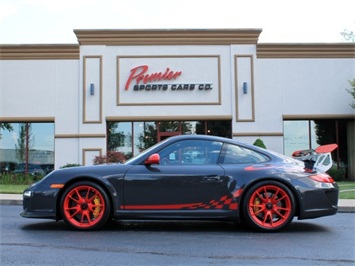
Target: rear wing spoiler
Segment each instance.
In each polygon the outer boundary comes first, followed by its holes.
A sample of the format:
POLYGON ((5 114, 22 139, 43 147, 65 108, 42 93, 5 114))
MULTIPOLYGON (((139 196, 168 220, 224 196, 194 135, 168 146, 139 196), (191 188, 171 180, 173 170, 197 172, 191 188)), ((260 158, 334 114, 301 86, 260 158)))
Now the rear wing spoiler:
POLYGON ((320 146, 314 150, 312 149, 302 150, 298 150, 294 152, 293 151, 292 157, 299 160, 303 161, 305 164, 305 169, 309 171, 325 172, 329 170, 332 166, 333 162, 332 159, 331 152, 338 148, 338 144, 327 144, 329 145, 324 145, 320 146))

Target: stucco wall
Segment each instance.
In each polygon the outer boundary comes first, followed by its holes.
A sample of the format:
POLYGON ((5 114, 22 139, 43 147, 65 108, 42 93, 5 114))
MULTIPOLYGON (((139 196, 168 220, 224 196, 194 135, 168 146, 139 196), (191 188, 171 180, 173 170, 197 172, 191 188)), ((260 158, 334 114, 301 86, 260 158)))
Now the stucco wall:
MULTIPOLYGON (((164 117, 174 120, 192 120, 224 117, 232 120, 233 137, 244 142, 252 143, 260 136, 268 148, 283 153, 283 120, 285 116, 300 119, 304 116, 328 118, 335 115, 352 117, 355 111, 349 106, 352 97, 346 90, 349 86, 348 80, 354 78, 355 68, 355 58, 316 58, 258 58, 257 44, 243 44, 197 45, 107 45, 82 45, 76 59, 55 59, 55 55, 48 59, 0 60, 0 117, 2 121, 19 122, 23 119, 34 122, 46 120, 55 122, 55 160, 56 168, 67 163, 89 163, 94 156, 106 153, 106 119, 151 121, 164 117), (183 105, 184 97, 179 104, 149 104, 121 105, 117 104, 117 91, 122 90, 117 79, 118 72, 117 57, 140 57, 143 65, 146 57, 159 58, 160 64, 169 66, 169 57, 180 57, 181 63, 185 61, 191 63, 194 57, 207 56, 215 56, 219 57, 220 104, 204 104, 203 96, 192 99, 196 104, 183 105), (88 96, 88 86, 91 82, 95 83, 95 95, 88 96), (248 91, 245 95, 242 91, 243 81, 248 83, 248 91), (90 64, 83 64, 87 58, 90 64), (98 120, 90 121, 91 117, 98 120)), ((198 73, 192 64, 184 66, 184 72, 198 73)), ((77 48, 71 46, 74 54, 77 48)))

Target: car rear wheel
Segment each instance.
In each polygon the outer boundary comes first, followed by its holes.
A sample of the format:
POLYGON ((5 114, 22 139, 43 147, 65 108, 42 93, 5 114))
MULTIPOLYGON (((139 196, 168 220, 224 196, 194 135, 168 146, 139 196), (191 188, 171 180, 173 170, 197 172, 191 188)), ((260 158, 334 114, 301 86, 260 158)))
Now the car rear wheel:
POLYGON ((110 205, 108 197, 105 191, 100 186, 93 182, 83 182, 85 181, 75 183, 66 189, 61 199, 61 213, 64 221, 69 225, 80 230, 94 230, 98 229, 104 225, 108 219, 110 214, 110 205))
POLYGON ((248 190, 245 196, 243 208, 243 216, 248 226, 259 231, 269 232, 281 230, 291 222, 295 213, 295 201, 292 193, 284 184, 274 181, 265 181, 256 184, 248 190))

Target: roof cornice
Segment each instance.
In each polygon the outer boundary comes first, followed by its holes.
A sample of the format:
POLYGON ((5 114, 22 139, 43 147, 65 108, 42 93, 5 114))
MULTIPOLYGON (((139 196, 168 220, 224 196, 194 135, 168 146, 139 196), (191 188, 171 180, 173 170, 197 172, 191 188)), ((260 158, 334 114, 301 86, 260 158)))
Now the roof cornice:
POLYGON ((42 59, 46 60, 53 59, 62 59, 60 60, 69 59, 80 59, 80 46, 77 44, 42 44, 27 44, 25 45, 0 45, 0 59, 5 60, 38 60, 42 59))
MULTIPOLYGON (((77 30, 76 33, 82 45, 177 45, 211 45, 256 44, 257 54, 257 58, 355 58, 355 43, 315 43, 311 44, 299 43, 280 44, 274 43, 269 43, 257 44, 257 40, 262 30, 219 30, 214 30, 129 30, 77 30)), ((17 45, 7 44, 5 45, 0 45, 0 59, 5 60, 15 60, 80 59, 80 44, 25 44, 17 45)))
POLYGON ((294 44, 273 44, 269 43, 267 44, 257 44, 257 57, 260 58, 355 58, 355 43, 331 43, 333 44, 325 43, 301 44, 292 43, 294 44))
POLYGON ((114 30, 74 30, 80 45, 219 45, 242 44, 256 44, 262 29, 257 29, 191 29, 181 30, 177 29, 163 30, 114 30))

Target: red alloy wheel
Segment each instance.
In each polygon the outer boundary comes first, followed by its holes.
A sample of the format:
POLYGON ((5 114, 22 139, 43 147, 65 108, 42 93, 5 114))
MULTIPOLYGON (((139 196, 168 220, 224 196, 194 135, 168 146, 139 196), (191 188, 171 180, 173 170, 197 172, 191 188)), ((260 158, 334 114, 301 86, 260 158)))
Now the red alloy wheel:
POLYGON ((107 196, 103 189, 95 183, 87 182, 79 182, 69 187, 64 194, 61 205, 62 207, 62 215, 65 222, 75 228, 82 230, 91 230, 96 229, 102 226, 108 220, 110 206, 109 205, 107 196))
POLYGON ((245 217, 249 225, 261 231, 275 231, 284 227, 290 223, 294 216, 294 199, 292 194, 288 188, 280 183, 271 181, 269 182, 264 182, 253 187, 251 189, 247 194, 246 198, 247 200, 245 206, 244 213, 246 213, 245 217))

